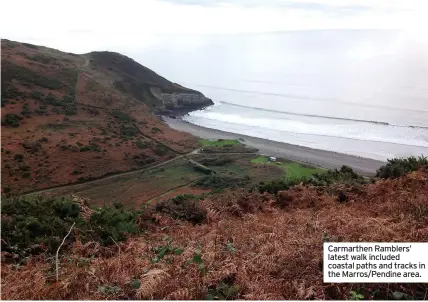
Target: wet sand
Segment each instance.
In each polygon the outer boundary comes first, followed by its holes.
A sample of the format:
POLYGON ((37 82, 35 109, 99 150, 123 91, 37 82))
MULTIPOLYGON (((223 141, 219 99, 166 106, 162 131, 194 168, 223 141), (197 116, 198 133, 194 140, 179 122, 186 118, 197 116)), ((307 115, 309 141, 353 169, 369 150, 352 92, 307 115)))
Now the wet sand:
POLYGON ((171 128, 190 133, 198 137, 208 139, 243 139, 245 144, 258 149, 261 154, 266 155, 279 157, 290 160, 330 169, 339 168, 343 165, 349 166, 359 173, 365 176, 373 176, 378 168, 386 163, 376 160, 345 154, 311 148, 279 142, 228 132, 202 127, 189 123, 178 118, 174 119, 167 117, 161 117, 171 128))

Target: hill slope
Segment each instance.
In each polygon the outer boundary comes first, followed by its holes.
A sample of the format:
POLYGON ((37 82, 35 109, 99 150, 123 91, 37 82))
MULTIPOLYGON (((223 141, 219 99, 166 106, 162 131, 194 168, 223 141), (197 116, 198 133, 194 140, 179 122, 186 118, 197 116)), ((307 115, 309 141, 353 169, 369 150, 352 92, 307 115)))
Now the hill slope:
POLYGON ((1 75, 2 97, 2 189, 14 193, 77 182, 117 172, 135 169, 173 157, 177 153, 187 153, 198 145, 194 137, 186 133, 172 130, 155 115, 153 111, 178 110, 189 110, 209 105, 213 102, 198 92, 182 87, 167 80, 129 58, 120 54, 108 52, 94 52, 83 55, 71 54, 40 46, 10 41, 2 39, 2 62, 1 75))
MULTIPOLYGON (((154 299, 187 300, 196 299, 299 300, 330 299, 335 300, 352 299, 351 290, 370 300, 394 300, 395 292, 410 299, 426 299, 428 290, 427 284, 368 283, 359 284, 323 282, 323 242, 426 242, 428 238, 428 180, 427 167, 395 179, 380 180, 373 184, 355 185, 340 183, 325 187, 315 187, 300 184, 275 195, 248 191, 242 189, 198 197, 194 203, 185 196, 156 207, 154 213, 147 207, 134 221, 143 234, 121 242, 110 242, 110 246, 101 246, 92 236, 84 241, 84 232, 74 229, 68 239, 68 251, 63 247, 59 279, 55 281, 53 256, 41 255, 33 257, 22 266, 13 265, 11 251, 2 254, 3 299, 154 299), (349 198, 347 202, 339 202, 336 194, 331 194, 337 189, 343 190, 349 198)), ((15 218, 37 225, 38 221, 22 215, 23 209, 37 217, 37 211, 28 211, 30 202, 5 201, 2 205, 2 224, 5 230, 5 240, 14 239, 22 243, 26 238, 15 235, 27 224, 6 225, 15 218)), ((119 208, 121 215, 103 216, 111 212, 116 213, 118 209, 88 209, 77 197, 81 210, 81 216, 91 223, 90 228, 97 231, 96 222, 109 224, 102 231, 123 230, 129 224, 116 224, 120 219, 127 220, 127 215, 119 208), (116 217, 112 220, 100 219, 98 211, 102 211, 103 217, 116 217)), ((68 216, 67 225, 63 227, 62 235, 69 231, 71 221, 68 216)), ((57 243, 52 250, 55 251, 63 235, 57 237, 57 243)), ((35 209, 43 203, 36 203, 35 209)))

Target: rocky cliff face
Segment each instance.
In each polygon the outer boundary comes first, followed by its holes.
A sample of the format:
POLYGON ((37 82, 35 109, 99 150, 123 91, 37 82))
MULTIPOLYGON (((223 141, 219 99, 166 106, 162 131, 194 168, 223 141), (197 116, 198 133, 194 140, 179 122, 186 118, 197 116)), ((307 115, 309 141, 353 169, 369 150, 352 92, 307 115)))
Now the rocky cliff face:
POLYGON ((195 93, 162 93, 161 98, 163 105, 162 111, 185 112, 201 109, 214 104, 211 99, 208 98, 201 94, 195 93))

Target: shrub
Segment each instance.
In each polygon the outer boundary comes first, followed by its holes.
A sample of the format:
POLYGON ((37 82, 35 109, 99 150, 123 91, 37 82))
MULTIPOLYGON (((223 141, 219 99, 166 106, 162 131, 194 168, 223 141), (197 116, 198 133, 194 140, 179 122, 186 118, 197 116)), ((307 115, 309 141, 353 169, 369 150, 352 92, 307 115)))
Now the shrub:
POLYGON ((132 126, 122 126, 120 129, 120 134, 122 139, 125 138, 133 137, 137 135, 139 131, 139 129, 134 125, 130 125, 132 126))
POLYGON ((80 152, 84 152, 89 151, 94 149, 89 145, 85 145, 87 146, 81 146, 79 149, 80 152))
POLYGON ((40 92, 36 91, 35 91, 31 93, 31 97, 37 100, 41 100, 41 98, 42 94, 40 92))
POLYGON ((135 143, 137 147, 141 149, 144 149, 148 148, 150 144, 148 142, 144 142, 139 140, 140 141, 138 141, 135 143))
POLYGON ((133 120, 131 116, 127 114, 116 109, 112 111, 112 115, 119 120, 125 122, 132 122, 132 120, 133 120))
POLYGON ((155 207, 156 211, 167 214, 175 219, 179 219, 186 220, 194 224, 198 224, 203 222, 206 218, 207 213, 200 205, 198 201, 199 199, 198 197, 192 194, 184 194, 168 200, 159 202, 155 207))
POLYGON ((157 144, 154 150, 155 154, 159 156, 163 156, 167 154, 169 151, 166 147, 161 144, 157 144))
POLYGON ((29 48, 36 49, 38 49, 38 46, 32 44, 26 43, 20 43, 23 45, 29 48))
POLYGON ((98 241, 104 245, 112 244, 116 241, 122 241, 126 239, 128 234, 137 234, 140 230, 136 223, 138 212, 131 209, 125 209, 123 205, 119 204, 116 204, 111 207, 104 206, 92 214, 88 223, 90 228, 93 232, 98 241))
MULTIPOLYGON (((73 222, 81 232, 83 242, 92 241, 97 241, 104 245, 108 245, 125 239, 128 234, 134 234, 140 231, 137 225, 137 218, 140 213, 134 210, 127 210, 121 204, 116 204, 112 207, 105 206, 94 211, 87 221, 80 217, 81 208, 79 204, 73 201, 72 197, 60 197, 33 195, 32 196, 10 197, 3 197, 1 205, 2 214, 1 225, 3 242, 1 246, 2 250, 13 254, 20 258, 45 251, 49 253, 54 253, 62 240, 68 232, 73 222)), ((66 240, 66 246, 75 240, 73 231, 66 240)))
POLYGON ((358 184, 362 184, 366 182, 364 178, 356 173, 348 166, 343 165, 340 170, 335 169, 333 170, 329 170, 324 173, 319 173, 313 174, 311 178, 307 182, 315 186, 322 186, 329 185, 335 183, 358 184))
POLYGON ((14 156, 14 160, 20 162, 22 162, 24 158, 25 157, 21 154, 17 154, 14 156))
POLYGON ((192 168, 196 171, 201 172, 205 174, 211 174, 216 173, 211 169, 203 166, 197 165, 196 165, 192 168))
POLYGON ((272 194, 276 194, 279 191, 287 190, 292 187, 300 183, 306 184, 310 184, 314 186, 326 186, 337 183, 354 184, 362 184, 367 181, 361 176, 355 173, 350 167, 346 166, 342 166, 340 170, 335 169, 333 170, 329 170, 324 173, 319 173, 314 174, 309 178, 302 178, 280 179, 276 179, 266 182, 260 182, 257 188, 260 193, 267 192, 272 194))
POLYGON ((33 196, 17 197, 2 198, 2 214, 6 215, 7 219, 2 219, 2 236, 8 244, 2 244, 2 250, 16 253, 21 256, 36 253, 41 251, 34 251, 31 247, 37 244, 42 245, 49 252, 53 252, 58 246, 61 240, 68 231, 72 220, 78 217, 79 211, 79 206, 73 203, 70 198, 65 198, 33 196))
POLYGON ((31 112, 29 108, 29 106, 26 102, 23 106, 23 108, 21 112, 21 116, 22 115, 27 117, 30 116, 31 112))
POLYGON ((20 123, 20 121, 22 118, 21 116, 14 114, 8 114, 10 113, 6 114, 4 119, 2 120, 2 124, 9 127, 19 127, 20 123))
POLYGON ((206 158, 201 160, 200 163, 204 165, 211 166, 222 166, 230 163, 234 161, 230 158, 224 157, 216 157, 214 158, 206 158))
POLYGON ((40 142, 30 142, 26 141, 22 143, 21 143, 25 150, 31 153, 35 153, 39 152, 42 148, 40 142))
POLYGON ((264 182, 260 182, 258 186, 258 190, 261 194, 262 193, 266 192, 272 194, 277 194, 278 191, 288 190, 290 187, 294 186, 303 181, 305 181, 305 179, 285 179, 287 180, 281 179, 275 179, 270 181, 264 182))
POLYGON ((216 189, 237 188, 242 187, 248 185, 250 179, 246 178, 236 178, 224 176, 216 175, 210 175, 202 178, 196 181, 193 185, 193 186, 202 188, 207 189, 216 189))
POLYGON ((162 130, 157 127, 152 127, 152 132, 155 132, 153 133, 158 132, 162 132, 162 130))
POLYGON ((55 106, 62 106, 63 104, 61 100, 59 99, 54 95, 50 93, 45 97, 44 102, 45 104, 49 104, 55 106))
POLYGON ((146 165, 152 163, 156 161, 156 158, 152 156, 141 153, 142 154, 134 155, 132 158, 137 164, 142 165, 146 165))
POLYGON ((377 170, 376 177, 385 178, 396 178, 401 176, 409 172, 418 170, 421 166, 428 165, 428 158, 423 156, 417 157, 412 156, 407 158, 400 158, 388 159, 387 164, 381 167, 377 170))

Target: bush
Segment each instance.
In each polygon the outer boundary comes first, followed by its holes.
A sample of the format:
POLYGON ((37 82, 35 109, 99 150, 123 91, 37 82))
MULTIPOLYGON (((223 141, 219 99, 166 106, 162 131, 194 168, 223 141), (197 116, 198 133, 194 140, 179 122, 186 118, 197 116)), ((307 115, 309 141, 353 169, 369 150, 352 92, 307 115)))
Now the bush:
POLYGON ((287 190, 292 187, 300 183, 307 185, 309 184, 315 186, 326 186, 337 183, 354 184, 361 184, 366 183, 366 180, 361 176, 355 173, 350 167, 346 166, 342 166, 340 170, 335 169, 333 170, 329 170, 324 173, 319 173, 314 174, 309 178, 304 178, 280 179, 276 179, 266 182, 260 182, 257 188, 260 193, 267 192, 272 194, 276 194, 279 191, 287 190))
POLYGON ((152 163, 156 161, 156 158, 152 156, 141 153, 142 154, 135 155, 131 158, 137 163, 140 165, 146 165, 152 163))
POLYGON ((42 96, 40 92, 36 91, 35 91, 31 93, 31 97, 37 100, 41 100, 41 96, 42 96))
POLYGON ((17 154, 14 156, 14 160, 20 162, 22 162, 24 158, 25 157, 21 154, 17 154))
POLYGON ((224 176, 216 175, 210 175, 202 178, 196 181, 193 185, 193 186, 202 188, 207 189, 217 189, 236 188, 243 187, 249 184, 249 179, 247 178, 236 178, 224 176))
POLYGON ((2 125, 4 125, 10 127, 19 127, 20 123, 20 121, 22 118, 21 116, 14 114, 8 114, 10 113, 6 114, 4 119, 2 121, 2 125))
POLYGON ((132 117, 127 114, 116 109, 112 111, 112 115, 119 120, 125 122, 132 122, 132 117))
POLYGON ((21 115, 28 117, 30 116, 31 112, 29 108, 29 106, 26 102, 23 106, 23 108, 21 112, 21 115))
POLYGON ((222 166, 230 163, 234 161, 230 158, 224 157, 216 157, 214 158, 206 158, 199 161, 202 164, 208 166, 222 166))
POLYGON ((396 178, 401 176, 409 172, 418 170, 421 166, 428 165, 428 161, 427 157, 421 156, 417 158, 413 156, 406 158, 400 158, 388 159, 388 163, 377 170, 376 177, 385 178, 396 178))
POLYGON ((319 173, 313 174, 311 178, 306 182, 316 186, 324 186, 329 185, 334 183, 357 184, 361 184, 366 183, 366 180, 361 176, 354 172, 350 167, 343 165, 340 170, 335 169, 333 170, 329 170, 324 173, 319 173))
POLYGON ((131 209, 125 209, 123 205, 119 204, 115 204, 114 206, 110 207, 105 206, 99 209, 93 214, 92 214, 88 223, 88 227, 93 231, 95 236, 100 243, 104 245, 114 244, 114 241, 122 241, 126 239, 128 234, 137 234, 140 230, 136 223, 138 212, 131 209))
MULTIPOLYGON (((19 258, 26 257, 32 254, 38 254, 42 252, 54 253, 74 222, 81 233, 83 242, 96 241, 103 245, 108 245, 126 239, 127 235, 137 233, 141 230, 137 225, 137 218, 140 213, 134 210, 127 210, 121 205, 117 204, 112 207, 105 206, 96 210, 87 220, 82 219, 80 215, 81 208, 79 204, 74 202, 71 197, 59 197, 32 195, 33 196, 10 197, 2 197, 1 207, 2 213, 1 225, 3 242, 1 246, 2 250, 13 254, 19 258)), ((75 240, 73 231, 67 239, 65 247, 75 240)))
POLYGON ((211 169, 203 166, 197 165, 196 165, 192 168, 196 171, 201 172, 205 174, 212 174, 216 172, 211 169))
POLYGON ((303 182, 307 180, 303 179, 285 179, 287 180, 281 179, 275 179, 270 181, 264 182, 260 182, 258 186, 258 190, 261 194, 262 193, 266 192, 272 194, 277 194, 278 191, 288 190, 290 188, 298 184, 303 181, 303 182))
POLYGON ((140 141, 138 141, 135 143, 137 147, 141 149, 145 149, 149 147, 149 143, 145 142, 138 140, 140 141))
POLYGON ((155 154, 159 156, 163 156, 167 154, 169 151, 170 150, 161 144, 157 144, 154 150, 155 154))
POLYGON ((134 125, 130 125, 132 126, 122 126, 120 129, 120 135, 122 139, 125 138, 133 137, 137 135, 139 131, 139 129, 134 125))
POLYGON ((40 252, 39 250, 34 251, 33 245, 42 245, 44 249, 50 252, 54 252, 67 232, 73 220, 77 218, 79 214, 79 206, 72 202, 71 198, 61 198, 34 196, 18 197, 2 198, 2 213, 6 218, 2 220, 2 237, 8 244, 2 244, 2 251, 14 252, 21 256, 40 252))
POLYGON ((172 199, 162 201, 157 204, 155 208, 157 212, 165 213, 175 219, 179 219, 186 220, 194 224, 198 224, 203 222, 206 218, 207 213, 200 205, 198 201, 199 199, 198 197, 192 194, 185 194, 183 195, 179 195, 172 199))

